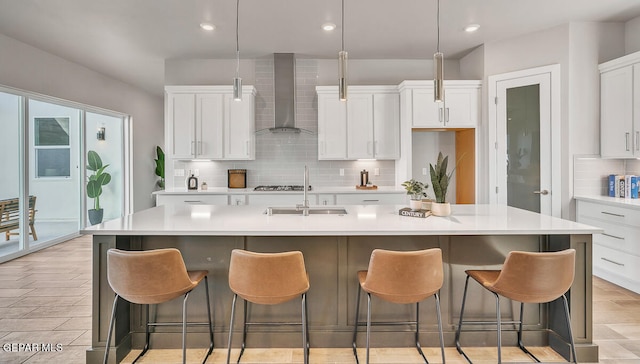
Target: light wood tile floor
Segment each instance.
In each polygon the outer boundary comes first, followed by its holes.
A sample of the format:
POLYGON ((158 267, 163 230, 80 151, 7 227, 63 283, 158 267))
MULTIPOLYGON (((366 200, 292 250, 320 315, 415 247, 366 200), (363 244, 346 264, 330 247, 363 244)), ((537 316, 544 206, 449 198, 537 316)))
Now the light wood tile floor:
MULTIPOLYGON (((85 352, 91 341, 91 237, 81 237, 0 265, 0 364, 25 363, 81 364, 85 362, 85 352), (38 351, 32 345, 29 351, 24 348, 18 351, 18 344, 52 344, 53 351, 47 347, 38 351)), ((593 293, 594 340, 600 347, 600 364, 640 364, 640 295, 631 292, 594 277, 593 293)), ((298 349, 246 349, 242 362, 247 364, 260 363, 302 363, 302 351, 298 349)), ((422 363, 421 359, 413 348, 373 348, 371 363, 422 363)), ((335 349, 311 348, 310 363, 336 364, 355 363, 350 349, 335 349)), ((140 363, 180 363, 181 350, 151 350, 140 363)), ((467 353, 479 364, 495 363, 495 348, 466 348, 467 353)), ((504 347, 504 358, 511 361, 532 362, 517 349, 504 347)), ((532 348, 544 361, 563 361, 556 353, 547 348, 532 348)), ((207 363, 226 363, 226 348, 217 347, 207 363)), ((453 348, 446 348, 447 364, 467 363, 453 348)), ((424 351, 431 363, 441 363, 439 349, 428 347, 424 351)), ((204 356, 205 350, 193 349, 188 352, 189 362, 197 362, 204 356)), ((123 362, 130 362, 138 353, 132 352, 123 362)), ((236 358, 238 350, 231 352, 236 358)))

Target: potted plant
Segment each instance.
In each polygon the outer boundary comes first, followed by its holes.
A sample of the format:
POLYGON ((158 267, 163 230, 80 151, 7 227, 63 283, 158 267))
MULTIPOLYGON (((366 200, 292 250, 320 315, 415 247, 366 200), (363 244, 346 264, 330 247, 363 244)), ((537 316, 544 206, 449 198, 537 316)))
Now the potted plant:
POLYGON ((93 225, 102 222, 103 216, 103 210, 100 206, 100 196, 103 192, 102 187, 108 184, 111 180, 111 174, 104 172, 109 165, 103 165, 100 157, 94 150, 89 150, 87 158, 87 170, 94 172, 89 178, 86 188, 87 196, 94 199, 94 208, 88 210, 89 221, 93 225))
POLYGON ((439 153, 435 167, 430 163, 430 175, 436 200, 431 205, 432 214, 436 216, 449 216, 451 213, 451 209, 450 205, 446 200, 447 191, 448 189, 450 180, 455 168, 447 174, 448 160, 448 156, 444 157, 440 151, 439 153))
POLYGON ((155 172, 156 175, 160 177, 160 179, 157 183, 157 184, 160 189, 164 189, 165 187, 165 155, 161 147, 157 145, 156 149, 157 157, 158 158, 154 160, 156 165, 155 172))
POLYGON ((424 190, 428 188, 428 185, 414 179, 403 182, 402 185, 406 190, 408 195, 410 195, 410 208, 415 211, 420 210, 422 206, 422 198, 427 196, 424 190))

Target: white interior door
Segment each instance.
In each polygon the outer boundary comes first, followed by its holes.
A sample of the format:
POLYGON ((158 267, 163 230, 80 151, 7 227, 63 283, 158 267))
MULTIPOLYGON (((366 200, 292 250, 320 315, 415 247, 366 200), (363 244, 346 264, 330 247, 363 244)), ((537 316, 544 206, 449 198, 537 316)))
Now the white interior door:
POLYGON ((559 96, 559 66, 550 66, 489 77, 490 99, 495 101, 490 109, 491 129, 490 138, 494 147, 490 156, 491 184, 495 190, 490 194, 492 203, 512 206, 548 215, 560 216, 560 192, 559 183, 560 173, 556 173, 560 159, 559 139, 560 133, 559 104, 556 100, 559 96), (552 124, 559 127, 552 128, 552 124))

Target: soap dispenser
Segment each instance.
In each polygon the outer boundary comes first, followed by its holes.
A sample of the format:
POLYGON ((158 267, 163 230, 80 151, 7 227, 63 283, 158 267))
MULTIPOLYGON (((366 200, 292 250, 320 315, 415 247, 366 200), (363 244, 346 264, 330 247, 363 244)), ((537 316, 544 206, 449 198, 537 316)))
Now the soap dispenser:
POLYGON ((187 183, 187 189, 190 190, 197 190, 198 188, 198 181, 197 177, 195 177, 193 173, 192 173, 190 177, 188 178, 187 183))

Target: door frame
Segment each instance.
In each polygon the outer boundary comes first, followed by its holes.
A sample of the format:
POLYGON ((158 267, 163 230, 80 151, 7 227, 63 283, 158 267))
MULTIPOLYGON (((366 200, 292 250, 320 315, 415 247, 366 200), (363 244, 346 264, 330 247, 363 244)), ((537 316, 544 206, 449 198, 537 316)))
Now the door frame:
POLYGON ((506 204, 506 198, 501 200, 501 194, 506 194, 506 170, 499 168, 499 142, 505 138, 498 135, 498 112, 497 87, 498 82, 544 75, 549 75, 550 79, 549 95, 541 95, 541 99, 548 97, 550 104, 550 123, 548 129, 550 136, 550 155, 551 167, 550 171, 551 181, 551 216, 561 217, 561 137, 562 133, 561 112, 561 69, 560 64, 545 66, 488 76, 488 111, 489 149, 488 153, 489 159, 489 198, 490 204, 506 204))

